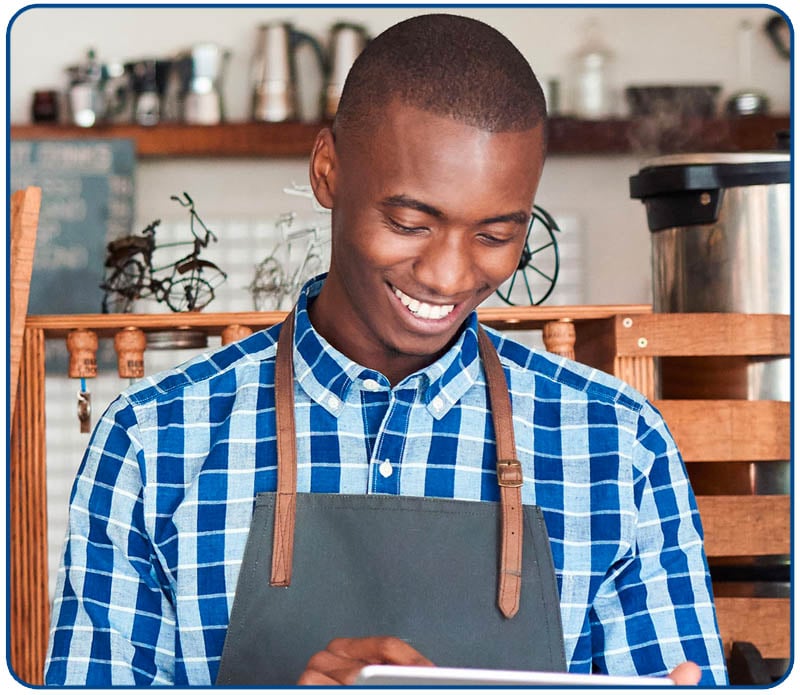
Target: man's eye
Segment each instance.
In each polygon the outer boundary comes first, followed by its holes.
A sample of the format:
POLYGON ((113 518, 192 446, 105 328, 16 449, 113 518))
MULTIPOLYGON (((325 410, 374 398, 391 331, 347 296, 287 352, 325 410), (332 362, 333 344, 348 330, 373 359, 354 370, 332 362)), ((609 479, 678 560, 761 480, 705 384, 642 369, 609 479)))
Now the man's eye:
POLYGON ((389 224, 398 231, 409 234, 422 232, 427 230, 429 228, 422 226, 407 226, 400 223, 388 217, 389 224))
POLYGON ((484 232, 479 234, 479 238, 486 243, 490 245, 501 245, 512 242, 514 237, 502 236, 484 232))

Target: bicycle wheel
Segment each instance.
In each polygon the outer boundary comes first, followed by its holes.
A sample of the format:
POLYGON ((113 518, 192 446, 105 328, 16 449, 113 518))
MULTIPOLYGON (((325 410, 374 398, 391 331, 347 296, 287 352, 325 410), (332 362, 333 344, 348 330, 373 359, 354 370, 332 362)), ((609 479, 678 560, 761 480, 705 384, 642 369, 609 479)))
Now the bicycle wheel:
POLYGON ((253 298, 255 310, 262 311, 275 308, 279 305, 284 292, 285 279, 282 265, 272 256, 268 256, 257 265, 254 277, 248 288, 253 298))
POLYGON ((165 295, 165 300, 169 308, 174 312, 189 311, 199 311, 214 299, 214 289, 210 283, 201 277, 184 277, 169 283, 165 295))
POLYGON ((123 265, 115 269, 112 273, 99 287, 105 292, 102 301, 102 313, 127 313, 131 311, 134 301, 141 296, 145 271, 143 264, 135 259, 128 259, 123 265))
POLYGON ((495 293, 508 305, 539 305, 549 297, 555 287, 559 270, 559 254, 555 232, 560 231, 556 222, 547 212, 535 205, 529 225, 523 250, 517 268, 508 280, 499 286, 495 293))

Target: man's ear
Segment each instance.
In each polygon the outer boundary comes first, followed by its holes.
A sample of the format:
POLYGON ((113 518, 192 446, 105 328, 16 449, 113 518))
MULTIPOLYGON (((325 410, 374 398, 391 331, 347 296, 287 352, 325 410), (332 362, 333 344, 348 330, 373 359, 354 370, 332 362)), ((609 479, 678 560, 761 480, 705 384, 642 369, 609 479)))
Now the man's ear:
POLYGON ((309 167, 309 176, 312 189, 319 204, 328 209, 332 209, 336 186, 336 154, 333 133, 328 127, 318 132, 312 152, 309 167))

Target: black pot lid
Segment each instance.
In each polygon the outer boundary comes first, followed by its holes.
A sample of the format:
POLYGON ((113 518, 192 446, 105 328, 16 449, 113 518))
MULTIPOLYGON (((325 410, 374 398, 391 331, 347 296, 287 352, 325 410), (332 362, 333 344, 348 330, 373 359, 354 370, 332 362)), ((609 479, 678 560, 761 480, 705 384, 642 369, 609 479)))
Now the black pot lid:
POLYGON ((645 161, 637 175, 630 177, 630 193, 632 198, 644 198, 683 191, 702 190, 711 190, 741 186, 790 183, 790 158, 789 153, 745 152, 741 153, 690 153, 659 156, 645 161))

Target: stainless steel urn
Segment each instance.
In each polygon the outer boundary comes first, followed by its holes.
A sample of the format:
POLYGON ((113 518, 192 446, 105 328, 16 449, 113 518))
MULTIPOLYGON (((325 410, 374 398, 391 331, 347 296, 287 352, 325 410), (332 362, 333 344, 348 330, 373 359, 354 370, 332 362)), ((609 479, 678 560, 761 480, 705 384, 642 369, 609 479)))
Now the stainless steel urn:
MULTIPOLYGON (((776 153, 726 153, 669 155, 650 159, 630 181, 631 197, 643 200, 652 242, 653 306, 655 312, 683 312, 790 313, 791 246, 790 241, 790 154, 776 153)), ((746 378, 738 381, 747 392, 721 396, 755 399, 790 400, 789 359, 774 359, 765 361, 751 360, 746 367, 746 378)), ((724 369, 729 378, 732 374, 730 364, 724 369)), ((692 394, 682 393, 676 397, 686 397, 692 394)))

